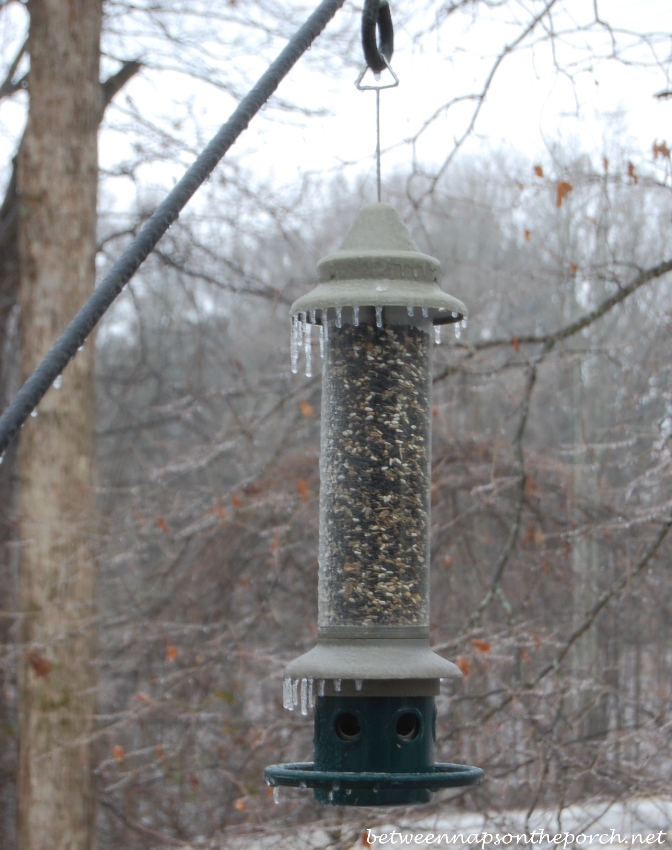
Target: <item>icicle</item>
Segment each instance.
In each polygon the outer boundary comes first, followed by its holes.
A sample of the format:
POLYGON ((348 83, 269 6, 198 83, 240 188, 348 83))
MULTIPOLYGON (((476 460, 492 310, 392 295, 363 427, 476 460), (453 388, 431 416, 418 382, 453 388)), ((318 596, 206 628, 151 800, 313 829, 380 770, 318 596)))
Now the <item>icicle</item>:
POLYGON ((464 317, 461 323, 462 328, 466 329, 467 327, 467 319, 465 318, 464 317))
POLYGON ((460 340, 461 334, 460 323, 456 323, 454 326, 455 337, 460 340))
POLYGON ((292 696, 292 682, 290 678, 283 678, 283 707, 288 710, 292 711, 294 707, 292 696))
POLYGON ((411 306, 407 306, 407 313, 409 317, 413 317, 414 315, 414 308, 411 306))
POLYGON ((359 679, 355 679, 355 686, 357 691, 361 691, 362 689, 363 684, 363 680, 359 679))
POLYGON ((273 789, 273 798, 275 805, 279 805, 281 801, 280 798, 280 786, 275 786, 273 789))
POLYGON ((334 793, 331 789, 328 793, 328 800, 329 802, 333 802, 334 797, 334 793))
POLYGON ((319 336, 319 340, 320 356, 323 361, 324 358, 325 348, 324 344, 325 332, 324 334, 325 329, 323 325, 318 325, 319 336))
POLYGON ((423 307, 422 310, 422 314, 424 318, 428 318, 428 309, 427 307, 423 307))
POLYGON ((314 707, 314 679, 309 677, 307 680, 308 690, 307 689, 308 708, 314 707))
POLYGON ((318 685, 318 696, 323 697, 325 693, 325 679, 320 679, 318 685))
POLYGON ((328 311, 329 310, 324 310, 322 316, 322 323, 324 330, 324 339, 325 347, 328 342, 329 336, 328 311))
POLYGON ((339 330, 342 326, 342 308, 340 307, 336 307, 336 325, 339 330))
POLYGON ((307 711, 307 679, 302 677, 300 684, 300 700, 301 714, 305 716, 308 712, 307 711))
POLYGON ((310 311, 309 312, 309 320, 311 324, 315 324, 316 322, 316 310, 312 310, 310 311))
POLYGON ((455 312, 453 312, 452 311, 451 316, 454 319, 458 319, 459 317, 459 313, 455 312))
POLYGON ((353 323, 355 327, 359 327, 359 306, 354 306, 353 309, 353 323))
POLYGON ((376 317, 376 326, 381 329, 383 325, 383 307, 375 307, 376 317))
POLYGON ((58 390, 61 388, 62 384, 62 375, 58 375, 53 384, 54 389, 58 390))
POLYGON ((1 455, 0 456, 0 464, 1 466, 4 460, 4 454, 3 454, 1 455))
POLYGON ((291 367, 292 374, 296 374, 298 370, 298 354, 299 344, 298 335, 299 325, 297 316, 293 316, 291 322, 291 341, 290 345, 291 367))
POLYGON ((437 324, 437 325, 434 326, 434 338, 435 344, 439 345, 441 342, 441 326, 437 324))
POLYGON ((307 377, 312 377, 312 324, 306 322, 303 327, 304 335, 305 368, 305 373, 307 377))
POLYGON ((296 680, 292 680, 292 703, 293 707, 298 706, 299 702, 298 690, 299 686, 299 679, 294 679, 296 680))
POLYGON ((341 689, 341 679, 334 679, 333 682, 335 691, 340 693, 341 689))

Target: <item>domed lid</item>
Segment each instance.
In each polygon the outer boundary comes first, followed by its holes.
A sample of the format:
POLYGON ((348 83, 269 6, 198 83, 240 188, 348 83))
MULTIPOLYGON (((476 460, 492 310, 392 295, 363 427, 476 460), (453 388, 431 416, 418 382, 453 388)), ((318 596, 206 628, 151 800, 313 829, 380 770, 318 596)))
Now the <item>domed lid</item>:
POLYGON ((440 263, 434 258, 420 252, 410 233, 392 206, 381 203, 368 204, 361 210, 338 251, 318 261, 318 285, 309 293, 298 299, 291 307, 291 315, 342 307, 401 307, 426 309, 435 324, 456 322, 466 317, 467 311, 464 303, 439 289, 440 263))

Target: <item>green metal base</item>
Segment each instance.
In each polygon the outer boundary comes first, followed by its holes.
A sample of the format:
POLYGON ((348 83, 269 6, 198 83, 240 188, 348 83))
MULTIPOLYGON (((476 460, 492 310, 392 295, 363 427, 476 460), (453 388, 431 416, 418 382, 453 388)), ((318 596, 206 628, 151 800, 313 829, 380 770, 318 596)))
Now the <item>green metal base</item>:
POLYGON ((383 806, 420 804, 431 801, 432 792, 441 788, 477 785, 483 777, 483 771, 478 768, 461 765, 433 764, 436 714, 433 697, 388 697, 326 696, 317 698, 315 708, 315 763, 273 765, 266 768, 265 774, 268 784, 312 788, 320 803, 336 805, 383 806))

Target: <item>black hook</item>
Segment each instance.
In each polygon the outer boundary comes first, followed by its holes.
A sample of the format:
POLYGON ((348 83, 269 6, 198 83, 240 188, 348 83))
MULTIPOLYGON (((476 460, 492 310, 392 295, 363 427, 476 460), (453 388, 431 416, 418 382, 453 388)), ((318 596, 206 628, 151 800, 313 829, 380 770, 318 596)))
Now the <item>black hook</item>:
POLYGON ((368 66, 374 73, 378 74, 387 68, 392 56, 394 47, 394 33, 389 3, 385 0, 365 0, 362 18, 362 43, 365 60, 368 66), (376 26, 378 30, 379 42, 376 42, 376 26))

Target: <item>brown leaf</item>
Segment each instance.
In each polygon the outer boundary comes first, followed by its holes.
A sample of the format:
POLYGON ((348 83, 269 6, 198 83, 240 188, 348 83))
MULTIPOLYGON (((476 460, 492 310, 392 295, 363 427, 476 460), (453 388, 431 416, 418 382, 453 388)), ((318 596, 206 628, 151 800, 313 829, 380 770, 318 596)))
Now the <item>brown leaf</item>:
POLYGON ((636 173, 634 164, 628 160, 627 167, 627 172, 628 176, 635 185, 638 183, 638 177, 636 173))
POLYGON ((432 416, 437 419, 439 411, 437 406, 435 404, 432 408, 432 416))
POLYGON ((163 758, 165 753, 163 745, 161 743, 157 743, 155 747, 155 754, 156 758, 160 759, 163 758))
POLYGON ((516 336, 512 336, 511 343, 513 348, 516 353, 520 353, 520 344, 518 339, 516 336))
POLYGON ((158 516, 156 520, 156 525, 159 529, 165 533, 169 533, 169 528, 162 516, 158 516))
POLYGON ((48 676, 52 670, 52 664, 36 650, 33 650, 27 654, 26 657, 34 672, 38 678, 48 676))
POLYGON ((242 499, 235 495, 231 498, 231 501, 234 506, 234 507, 238 508, 242 507, 243 503, 242 499))
POLYGON ((523 191, 525 187, 524 184, 518 181, 516 181, 516 185, 519 190, 519 191, 523 191))
POLYGON ((449 569, 453 566, 453 560, 452 556, 445 556, 443 560, 443 564, 444 568, 449 569))
POLYGON ((273 536, 271 544, 271 553, 276 554, 280 549, 280 535, 276 532, 273 536))
POLYGON ((147 703, 151 703, 152 701, 150 697, 143 693, 139 693, 137 694, 136 695, 136 699, 140 702, 147 703))
POLYGON ((166 648, 166 657, 167 661, 173 662, 177 659, 179 655, 179 651, 177 647, 169 644, 166 648))
POLYGON ((523 648, 522 648, 520 652, 521 661, 525 663, 529 663, 531 659, 527 651, 523 648))
POLYGON ((529 243, 531 240, 531 232, 529 229, 525 229, 524 232, 524 240, 529 243))
POLYGON ((540 546, 544 544, 546 539, 545 533, 540 529, 536 527, 533 538, 535 544, 540 546))
POLYGON ((245 812, 247 809, 247 805, 244 797, 240 797, 234 801, 234 807, 237 811, 241 812, 245 812))
POLYGON ((565 197, 573 190, 573 186, 569 182, 565 181, 561 181, 557 184, 556 195, 556 205, 558 208, 562 206, 562 203, 565 197))
POLYGON ((539 638, 536 634, 532 634, 532 639, 536 649, 539 650, 541 647, 541 642, 539 638))
POLYGON ((609 166, 609 159, 605 156, 604 155, 602 159, 603 169, 606 175, 607 172, 608 174, 609 166))
POLYGON ((538 487, 533 477, 529 473, 525 475, 524 485, 526 492, 533 494, 538 493, 538 487))
POLYGON ((123 747, 119 745, 115 745, 112 750, 113 757, 118 760, 123 760, 125 757, 125 753, 123 747))
POLYGON ((307 401, 303 399, 299 401, 299 408, 301 413, 304 417, 309 418, 313 417, 314 413, 314 409, 312 405, 307 401))
POLYGON ((491 648, 491 644, 486 641, 478 639, 472 639, 471 642, 473 646, 481 652, 485 653, 489 652, 491 648))
POLYGON ((577 264, 572 262, 571 264, 570 262, 570 268, 572 275, 576 275, 578 268, 577 264))
POLYGON ((661 142, 663 143, 658 144, 654 142, 652 150, 653 152, 654 159, 656 159, 660 156, 662 158, 670 158, 670 150, 667 145, 665 141, 661 142))
POLYGON ((303 479, 298 479, 297 485, 300 497, 303 502, 308 502, 308 486, 307 482, 303 479))
POLYGON ((470 663, 467 659, 462 656, 457 656, 456 663, 462 674, 465 677, 469 675, 470 663))
POLYGON ((533 542, 535 534, 536 526, 533 524, 529 524, 526 529, 524 536, 521 542, 523 546, 529 545, 533 542))
POLYGON ((538 177, 543 179, 544 175, 543 169, 541 165, 535 165, 534 168, 534 174, 538 177))

